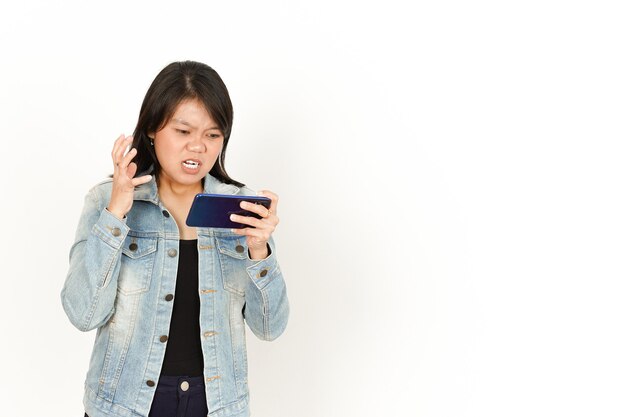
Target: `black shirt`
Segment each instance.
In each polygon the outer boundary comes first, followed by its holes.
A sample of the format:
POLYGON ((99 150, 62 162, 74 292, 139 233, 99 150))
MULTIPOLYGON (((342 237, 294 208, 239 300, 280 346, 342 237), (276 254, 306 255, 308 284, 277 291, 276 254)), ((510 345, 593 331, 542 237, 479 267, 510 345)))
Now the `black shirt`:
POLYGON ((198 276, 198 259, 197 240, 180 240, 178 269, 175 289, 173 310, 164 361, 162 366, 161 375, 172 376, 203 376, 203 358, 201 346, 199 321, 200 307, 198 276))

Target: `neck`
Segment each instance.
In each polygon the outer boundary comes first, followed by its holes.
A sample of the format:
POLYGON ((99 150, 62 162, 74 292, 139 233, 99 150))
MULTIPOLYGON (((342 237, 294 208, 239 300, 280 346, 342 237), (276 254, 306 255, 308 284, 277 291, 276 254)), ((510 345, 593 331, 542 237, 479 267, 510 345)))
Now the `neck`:
POLYGON ((179 200, 184 200, 189 198, 193 198, 196 194, 203 192, 203 189, 201 181, 191 184, 183 184, 172 182, 167 176, 160 176, 158 184, 158 192, 161 199, 164 200, 174 199, 179 200))

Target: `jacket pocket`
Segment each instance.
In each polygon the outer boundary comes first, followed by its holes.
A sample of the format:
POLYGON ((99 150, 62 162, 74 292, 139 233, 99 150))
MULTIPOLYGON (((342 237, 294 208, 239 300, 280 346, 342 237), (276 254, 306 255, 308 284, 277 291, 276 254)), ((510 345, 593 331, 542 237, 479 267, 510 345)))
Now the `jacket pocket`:
POLYGON ((151 238, 134 236, 131 231, 127 236, 122 249, 121 264, 118 282, 118 289, 122 294, 127 295, 142 293, 147 291, 149 287, 156 255, 157 243, 157 238, 151 238))
POLYGON ((248 248, 244 237, 238 235, 216 236, 219 260, 221 267, 223 285, 224 289, 230 292, 241 296, 245 296, 245 290, 248 278, 246 270, 248 255, 247 256, 248 248))

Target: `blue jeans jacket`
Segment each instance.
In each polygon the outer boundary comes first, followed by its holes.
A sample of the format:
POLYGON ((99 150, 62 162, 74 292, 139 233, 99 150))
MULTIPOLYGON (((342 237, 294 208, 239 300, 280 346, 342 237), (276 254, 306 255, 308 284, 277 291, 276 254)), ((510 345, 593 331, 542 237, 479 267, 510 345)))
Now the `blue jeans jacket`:
MULTIPOLYGON (((171 317, 175 292, 178 261, 179 232, 176 223, 159 201, 154 180, 135 189, 133 208, 122 221, 106 210, 110 198, 112 181, 107 180, 92 188, 87 195, 70 255, 70 267, 61 295, 63 307, 72 324, 82 331, 97 329, 95 341, 85 384, 84 407, 90 417, 116 416, 123 417, 148 416, 164 356, 171 317)), ((273 340, 283 332, 287 324, 289 309, 285 283, 278 264, 273 239, 269 242, 271 253, 266 259, 258 261, 249 260, 245 237, 236 235, 227 229, 198 228, 199 282, 201 342, 204 360, 204 373, 208 407, 211 417, 248 416, 247 362, 244 320, 256 336, 263 340, 273 340)), ((252 190, 225 184, 207 174, 204 188, 206 193, 252 195, 252 190)))

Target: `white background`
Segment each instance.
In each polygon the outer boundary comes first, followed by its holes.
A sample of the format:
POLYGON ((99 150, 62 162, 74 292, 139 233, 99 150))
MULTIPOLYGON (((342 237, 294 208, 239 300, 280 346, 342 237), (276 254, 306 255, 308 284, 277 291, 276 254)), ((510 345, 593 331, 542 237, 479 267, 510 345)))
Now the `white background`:
POLYGON ((94 334, 76 331, 63 314, 59 294, 68 268, 68 255, 85 192, 112 171, 109 150, 119 133, 132 133, 144 93, 159 70, 173 60, 193 59, 216 68, 229 88, 235 108, 235 122, 227 159, 228 173, 255 189, 268 188, 279 194, 281 223, 275 234, 292 310, 288 330, 271 344, 248 337, 252 414, 259 417, 412 416, 624 416, 626 412, 625 260, 626 227, 624 114, 626 110, 625 14, 618 1, 398 1, 267 1, 199 2, 4 2, 0 9, 0 158, 2 282, 0 360, 0 414, 4 416, 82 416, 82 389, 94 334))

